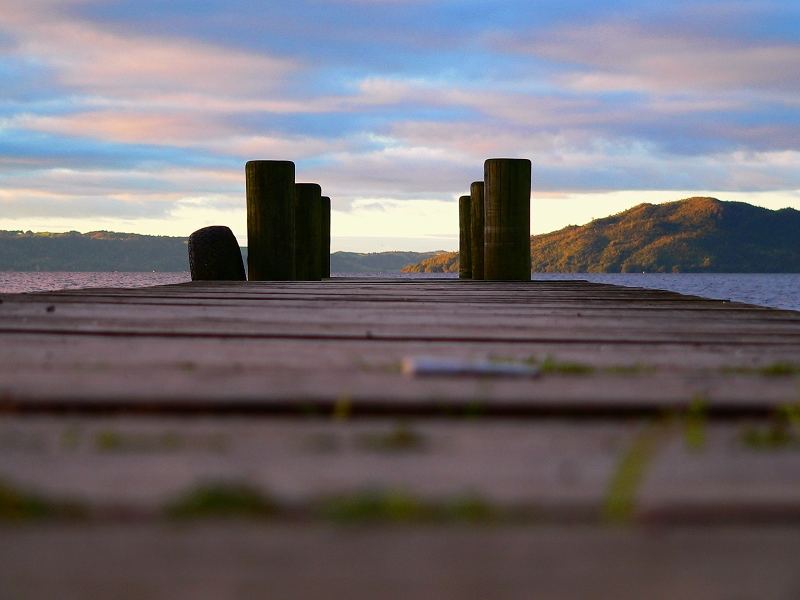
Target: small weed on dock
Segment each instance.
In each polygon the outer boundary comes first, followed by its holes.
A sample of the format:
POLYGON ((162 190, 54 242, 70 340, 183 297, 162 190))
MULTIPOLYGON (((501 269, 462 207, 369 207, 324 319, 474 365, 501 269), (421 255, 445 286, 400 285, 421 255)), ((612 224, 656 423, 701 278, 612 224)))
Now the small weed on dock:
POLYGON ((569 362, 557 361, 553 356, 547 356, 539 365, 542 374, 575 375, 587 375, 595 372, 595 368, 587 364, 575 362, 569 362))
POLYGON ((498 364, 510 364, 523 365, 531 367, 538 367, 541 374, 570 375, 585 375, 594 373, 596 370, 594 366, 583 363, 557 360, 554 356, 550 355, 545 356, 542 360, 533 355, 521 359, 513 357, 498 355, 494 355, 489 358, 490 362, 498 364))
POLYGON ((345 421, 349 419, 352 411, 352 401, 349 394, 342 394, 335 401, 332 411, 332 416, 335 421, 345 421))
POLYGON ((780 361, 766 365, 757 367, 745 366, 722 367, 721 372, 726 374, 749 375, 759 375, 767 377, 787 377, 800 375, 800 364, 788 362, 780 361))
POLYGON ((469 419, 477 419, 486 413, 486 402, 483 400, 472 399, 466 403, 463 409, 463 416, 469 419))
POLYGON ((364 449, 377 452, 394 453, 416 451, 424 450, 425 444, 424 436, 410 428, 408 424, 404 422, 398 422, 391 431, 376 433, 373 432, 360 434, 356 439, 357 445, 364 449))
POLYGON ((605 373, 613 375, 635 375, 652 374, 657 370, 655 366, 638 363, 627 365, 614 365, 605 367, 601 370, 605 373))
POLYGON ((630 522, 634 517, 637 495, 646 474, 655 457, 660 444, 668 428, 667 422, 656 422, 648 425, 637 435, 628 449, 623 453, 618 462, 607 489, 604 504, 604 518, 611 523, 621 524, 630 522))
POLYGON ((256 488, 240 483, 213 483, 199 486, 185 493, 166 506, 165 512, 168 517, 179 519, 212 518, 265 518, 273 516, 278 510, 277 504, 256 488))
POLYGON ((705 446, 706 440, 705 434, 706 416, 708 400, 705 396, 699 394, 694 396, 684 417, 684 440, 686 448, 695 452, 700 450, 705 446))
POLYGON ((784 362, 777 362, 761 368, 760 373, 765 376, 779 376, 777 377, 785 376, 800 375, 800 364, 796 364, 784 362))
POLYGON ((77 502, 50 498, 20 489, 8 483, 0 481, 0 522, 37 520, 44 519, 68 519, 83 518, 87 513, 87 509, 77 502))
POLYGON ((345 524, 380 523, 455 523, 460 522, 475 523, 496 521, 500 515, 498 510, 480 497, 468 495, 437 501, 427 501, 402 491, 367 490, 361 492, 324 499, 318 505, 317 514, 322 518, 345 524))
POLYGON ((788 405, 779 408, 769 423, 764 426, 749 425, 741 430, 739 438, 741 443, 746 447, 753 450, 764 451, 800 448, 800 406, 788 405))
POLYGON ((100 430, 94 436, 94 449, 99 452, 167 452, 190 451, 200 451, 221 452, 227 448, 228 442, 226 436, 219 434, 196 435, 182 434, 170 431, 162 432, 123 432, 112 430, 100 430))

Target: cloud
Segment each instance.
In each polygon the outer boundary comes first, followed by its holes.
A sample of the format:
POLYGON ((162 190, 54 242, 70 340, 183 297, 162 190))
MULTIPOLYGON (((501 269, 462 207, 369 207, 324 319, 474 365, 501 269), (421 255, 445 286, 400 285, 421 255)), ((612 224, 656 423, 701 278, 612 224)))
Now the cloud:
POLYGON ((678 25, 664 26, 617 20, 609 22, 566 27, 532 39, 518 37, 507 43, 507 49, 566 64, 566 72, 556 76, 558 80, 570 89, 583 92, 617 92, 621 91, 671 93, 678 91, 741 90, 769 90, 789 93, 800 90, 800 44, 793 42, 730 38, 713 31, 682 30, 678 25))
MULTIPOLYGON (((668 5, 657 10, 618 1, 592 6, 577 0, 538 3, 510 2, 490 15, 479 2, 401 2, 361 3, 357 0, 307 0, 271 7, 272 19, 252 19, 252 3, 137 0, 110 3, 75 0, 0 0, 0 72, 6 85, 0 104, 0 189, 6 209, 16 215, 64 214, 73 201, 78 215, 146 221, 149 202, 155 219, 194 222, 191 214, 240 222, 243 203, 243 163, 252 157, 296 160, 298 179, 319 181, 354 235, 370 231, 384 208, 387 227, 400 203, 438 202, 430 228, 450 231, 437 223, 472 181, 482 178, 484 158, 499 155, 527 156, 534 161, 534 192, 548 195, 628 189, 783 190, 800 186, 800 102, 797 98, 800 63, 796 31, 774 29, 782 13, 761 2, 756 9, 704 3, 668 5)), ((416 217, 407 212, 409 233, 416 217)))
POLYGON ((294 59, 238 50, 187 39, 125 34, 70 17, 64 6, 58 3, 28 3, 4 2, 0 7, 4 32, 16 41, 7 53, 46 65, 56 73, 57 80, 62 86, 93 95, 146 101, 150 95, 197 94, 224 97, 258 96, 276 89, 287 78, 298 74, 302 66, 294 59))

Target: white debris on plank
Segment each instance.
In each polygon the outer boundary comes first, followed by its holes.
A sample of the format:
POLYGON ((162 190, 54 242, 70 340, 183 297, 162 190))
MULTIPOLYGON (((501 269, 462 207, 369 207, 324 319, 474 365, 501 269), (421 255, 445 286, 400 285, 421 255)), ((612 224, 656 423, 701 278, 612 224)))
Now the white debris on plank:
POLYGON ((404 374, 411 376, 470 376, 493 377, 535 377, 539 375, 539 367, 523 364, 482 360, 420 356, 418 357, 405 357, 402 362, 402 370, 404 374))

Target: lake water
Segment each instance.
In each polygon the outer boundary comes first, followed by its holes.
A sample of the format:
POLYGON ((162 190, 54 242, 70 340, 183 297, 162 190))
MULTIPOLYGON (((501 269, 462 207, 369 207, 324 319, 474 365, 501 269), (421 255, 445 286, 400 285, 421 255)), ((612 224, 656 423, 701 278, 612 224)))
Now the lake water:
MULTIPOLYGON (((596 282, 666 290, 711 298, 730 300, 785 309, 800 310, 800 274, 602 274, 537 274, 532 275, 535 280, 551 280, 582 279, 596 282)), ((88 273, 84 272, 0 272, 0 293, 13 293, 89 287, 138 287, 185 282, 191 280, 188 272, 167 273, 115 272, 88 273)), ((337 273, 333 276, 412 278, 455 278, 457 274, 402 274, 398 273, 358 274, 337 273)))

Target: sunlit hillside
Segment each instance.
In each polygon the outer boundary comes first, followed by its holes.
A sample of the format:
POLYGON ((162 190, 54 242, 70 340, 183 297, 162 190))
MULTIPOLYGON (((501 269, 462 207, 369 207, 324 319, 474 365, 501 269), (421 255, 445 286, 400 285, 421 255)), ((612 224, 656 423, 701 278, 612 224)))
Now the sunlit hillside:
MULTIPOLYGON (((587 225, 570 227, 531 238, 532 271, 540 272, 800 272, 800 212, 793 209, 770 210, 738 202, 723 202, 713 198, 695 197, 679 201, 661 204, 642 204, 615 215, 593 221, 587 225)), ((443 253, 425 261, 405 267, 404 272, 458 272, 458 253, 443 253)))

